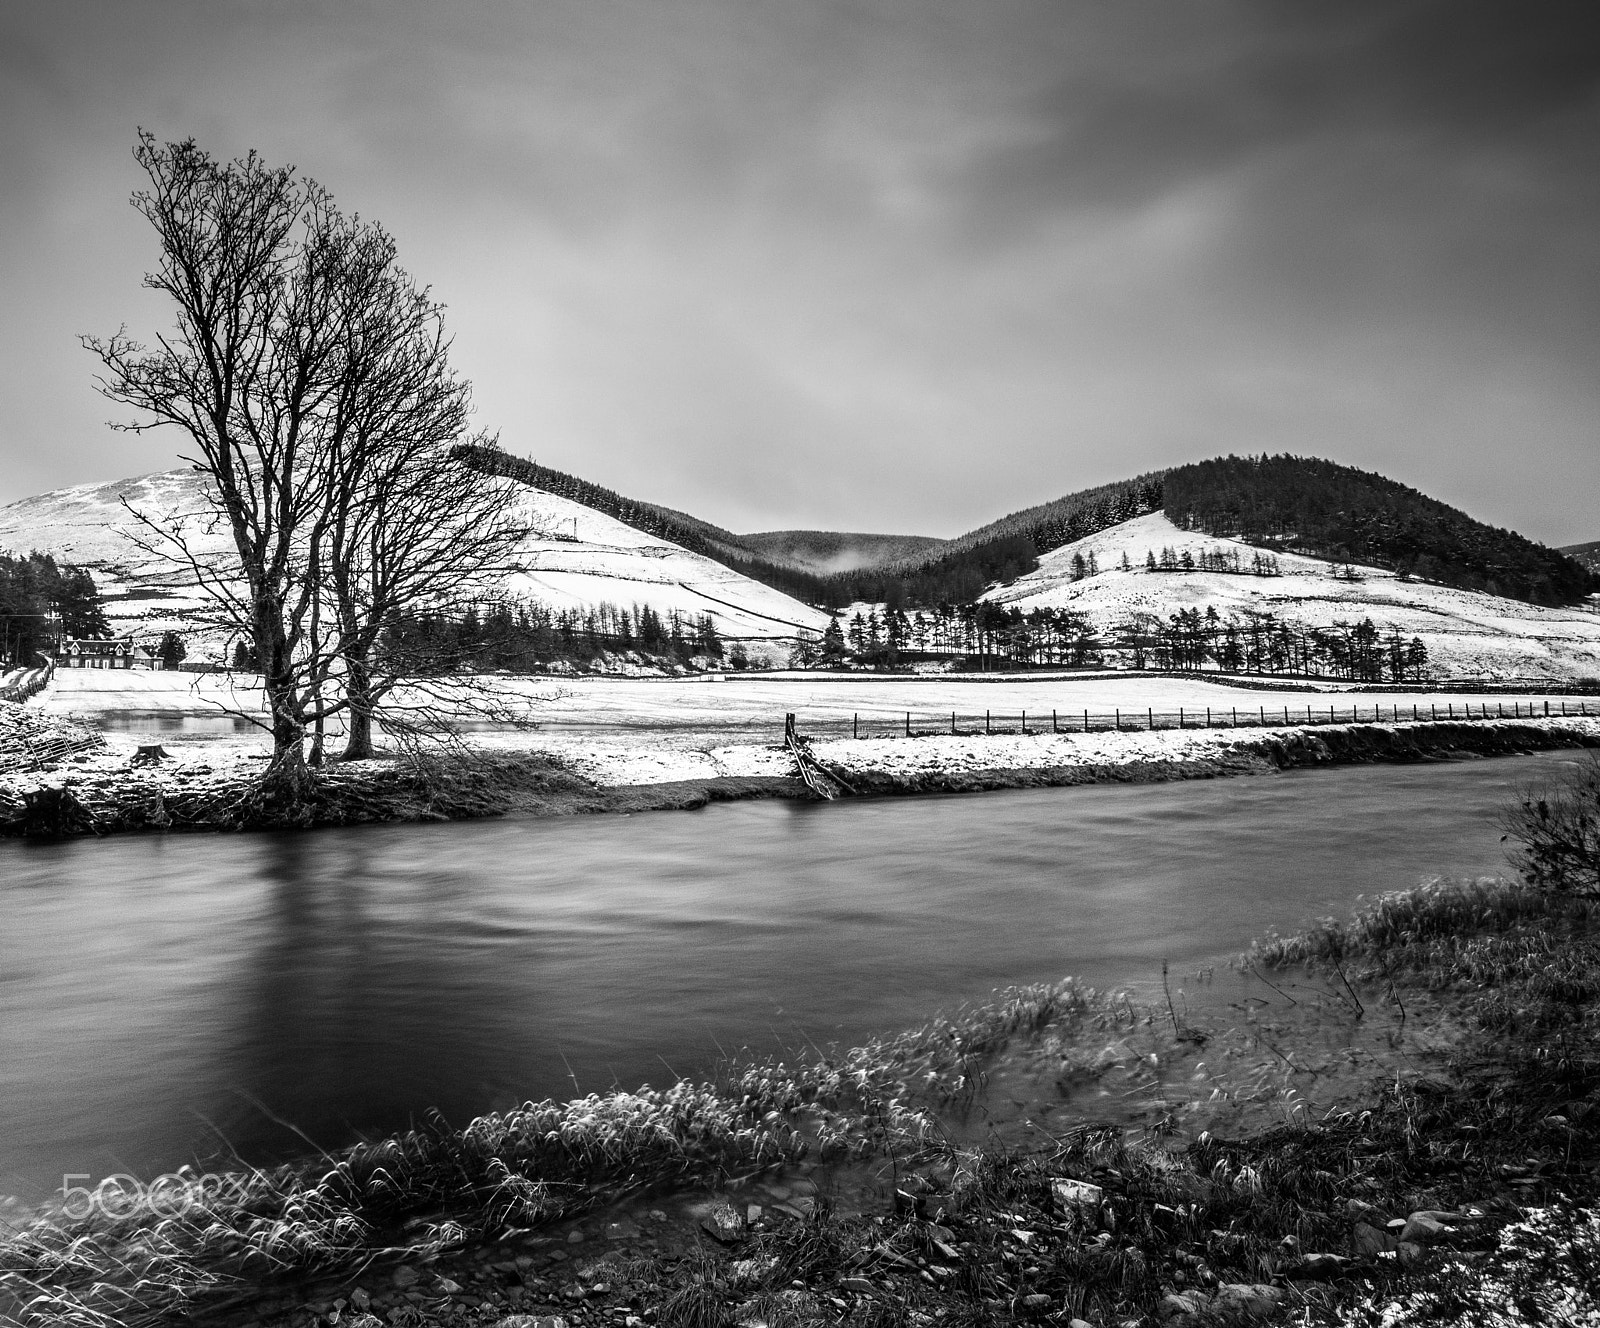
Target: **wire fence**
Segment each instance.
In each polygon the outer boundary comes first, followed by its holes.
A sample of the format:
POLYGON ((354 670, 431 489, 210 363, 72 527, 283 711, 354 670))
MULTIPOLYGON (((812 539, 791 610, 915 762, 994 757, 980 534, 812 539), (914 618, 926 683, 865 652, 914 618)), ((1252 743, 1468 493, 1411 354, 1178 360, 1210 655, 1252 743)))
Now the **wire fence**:
MULTIPOLYGON (((880 713, 811 719, 800 725, 808 735, 848 733, 852 738, 867 738, 1153 731, 1186 729, 1295 728, 1321 725, 1376 724, 1565 717, 1600 717, 1600 701, 1565 700, 1457 702, 1399 705, 1211 707, 1170 711, 1151 708, 1118 709, 1108 712, 1073 710, 986 712, 981 715, 905 711, 899 718, 880 713)), ((796 724, 796 715, 786 715, 786 728, 796 724)))

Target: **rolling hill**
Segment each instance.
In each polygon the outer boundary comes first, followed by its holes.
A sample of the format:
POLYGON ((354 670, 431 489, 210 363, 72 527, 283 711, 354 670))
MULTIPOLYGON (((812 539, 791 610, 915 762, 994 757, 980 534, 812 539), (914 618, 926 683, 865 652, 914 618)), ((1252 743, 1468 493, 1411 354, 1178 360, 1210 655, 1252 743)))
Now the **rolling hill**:
MULTIPOLYGON (((532 532, 523 540, 500 590, 511 598, 537 600, 556 610, 610 605, 623 609, 646 604, 663 616, 675 610, 689 619, 709 614, 720 636, 772 643, 826 627, 827 616, 769 586, 742 575, 722 563, 567 498, 519 484, 521 514, 532 532)), ((98 485, 84 485, 50 492, 0 508, 0 550, 40 551, 90 571, 105 598, 105 609, 114 631, 149 639, 170 628, 198 638, 203 650, 190 649, 192 659, 219 652, 225 644, 202 627, 204 600, 187 571, 150 550, 135 512, 179 524, 198 555, 226 568, 232 551, 227 531, 214 528, 197 471, 179 470, 98 485)))
POLYGON ((1098 635, 1109 640, 1142 614, 1165 621, 1183 610, 1215 611, 1221 620, 1271 617, 1300 628, 1324 629, 1370 619, 1380 634, 1420 639, 1427 648, 1430 672, 1437 677, 1506 682, 1568 683, 1600 677, 1600 614, 1590 608, 1540 606, 1492 594, 1421 580, 1389 569, 1286 552, 1271 555, 1263 569, 1277 574, 1253 575, 1260 549, 1239 540, 1178 526, 1163 512, 1152 512, 1047 552, 1033 571, 987 593, 984 600, 1025 612, 1041 607, 1082 612, 1098 635))

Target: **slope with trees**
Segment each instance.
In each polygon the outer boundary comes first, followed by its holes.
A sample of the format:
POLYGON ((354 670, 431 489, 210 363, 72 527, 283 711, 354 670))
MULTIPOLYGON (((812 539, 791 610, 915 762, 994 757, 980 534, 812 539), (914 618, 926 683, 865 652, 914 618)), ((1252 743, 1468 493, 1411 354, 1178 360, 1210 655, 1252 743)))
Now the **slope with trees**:
POLYGON ((1394 480, 1324 460, 1283 455, 1220 458, 1173 468, 1164 476, 1164 509, 1175 525, 1257 544, 1286 548, 1331 560, 1361 563, 1461 588, 1547 605, 1575 604, 1598 587, 1596 578, 1575 560, 1508 530, 1492 527, 1394 480))
POLYGON ((52 653, 60 637, 103 637, 111 634, 98 590, 89 572, 69 565, 60 565, 49 555, 34 552, 21 557, 0 553, 0 667, 38 667, 41 655, 52 653))
POLYGON ((1591 542, 1561 547, 1558 551, 1582 565, 1592 573, 1600 573, 1600 541, 1591 542))

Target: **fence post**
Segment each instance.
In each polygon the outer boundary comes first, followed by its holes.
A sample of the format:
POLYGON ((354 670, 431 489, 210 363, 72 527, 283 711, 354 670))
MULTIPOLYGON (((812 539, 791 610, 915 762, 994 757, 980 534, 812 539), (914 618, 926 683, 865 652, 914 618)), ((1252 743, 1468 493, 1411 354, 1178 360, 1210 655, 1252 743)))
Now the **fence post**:
POLYGON ((1153 707, 1147 708, 1147 731, 1154 731, 1153 714, 1153 707))
POLYGON ((1449 719, 1453 721, 1455 717, 1453 711, 1453 703, 1447 703, 1449 719))
POLYGON ((1549 717, 1549 703, 1547 699, 1544 703, 1544 711, 1545 717, 1549 717))
POLYGON ((906 712, 905 717, 905 737, 912 737, 909 712, 906 712))
POLYGON ((1288 707, 1284 706, 1284 722, 1285 728, 1290 724, 1288 707))
POLYGON ((1021 730, 1023 735, 1026 736, 1028 732, 1026 724, 1026 710, 1021 710, 1021 730))
POLYGON ((1057 713, 1055 709, 1052 709, 1052 733, 1058 733, 1059 729, 1057 721, 1057 713))
POLYGON ((1120 733, 1121 729, 1120 724, 1120 707, 1114 709, 1114 719, 1116 731, 1120 733))
POLYGON ((859 738, 859 715, 857 711, 853 715, 853 738, 859 738))
POLYGON ((1233 707, 1232 712, 1231 727, 1238 727, 1237 714, 1237 707, 1233 707))
POLYGON ((1211 726, 1211 709, 1208 705, 1206 709, 1206 727, 1208 730, 1211 726))
POLYGON ((1180 724, 1179 725, 1181 731, 1185 726, 1184 713, 1184 709, 1180 706, 1179 716, 1180 720, 1180 724))
POLYGON ((952 711, 951 718, 951 732, 952 736, 956 735, 957 730, 956 723, 956 713, 952 711))
POLYGON ((1264 706, 1260 707, 1259 722, 1260 726, 1264 728, 1265 727, 1264 706))
POLYGON ((1083 723, 1084 727, 1083 730, 1086 735, 1089 730, 1089 718, 1087 708, 1084 712, 1083 723))
POLYGON ((986 709, 985 720, 985 730, 987 736, 991 731, 990 722, 990 711, 986 709))

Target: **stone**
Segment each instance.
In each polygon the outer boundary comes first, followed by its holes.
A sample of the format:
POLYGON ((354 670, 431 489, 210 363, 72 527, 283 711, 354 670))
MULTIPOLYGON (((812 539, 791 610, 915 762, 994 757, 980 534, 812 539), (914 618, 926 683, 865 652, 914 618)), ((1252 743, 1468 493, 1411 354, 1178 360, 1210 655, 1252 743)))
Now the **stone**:
POLYGON ((733 1260, 728 1266, 728 1276, 735 1288, 745 1288, 754 1286, 774 1271, 779 1263, 777 1257, 769 1255, 762 1257, 733 1260))
POLYGON ((1163 1297, 1157 1307, 1158 1316, 1165 1320, 1198 1313, 1205 1307, 1206 1299, 1203 1295, 1193 1292, 1167 1294, 1163 1297))
POLYGON ((363 1313, 369 1310, 371 1303, 370 1295, 363 1289, 358 1287, 351 1292, 350 1302, 354 1309, 363 1313))
POLYGON ((580 1229, 575 1229, 568 1234, 567 1239, 568 1243, 573 1244, 582 1243, 586 1238, 585 1233, 580 1229))
POLYGON ((1080 1318, 1074 1318, 1068 1321, 1068 1328, 1093 1328, 1093 1325, 1080 1318))
POLYGON ((732 1206, 726 1203, 713 1204, 699 1225, 718 1242, 726 1245, 735 1243, 743 1237, 745 1229, 744 1220, 732 1206))
POLYGON ((1212 1310, 1235 1310, 1262 1317, 1270 1315, 1280 1302, 1283 1294, 1276 1288, 1267 1284, 1225 1284, 1219 1286, 1211 1302, 1212 1310))
POLYGON ((747 1206, 745 1214, 745 1222, 749 1225, 753 1225, 761 1219, 763 1212, 762 1206, 757 1204, 752 1203, 747 1206))
POLYGON ((1313 1278, 1330 1277, 1339 1274, 1350 1261, 1344 1256, 1327 1252, 1312 1252, 1303 1256, 1297 1267, 1288 1270, 1290 1276, 1313 1278))
POLYGON ((348 1321, 346 1328, 385 1328, 384 1322, 372 1314, 363 1312, 348 1321))
POLYGON ((1398 1244, 1398 1237, 1392 1233, 1378 1228, 1364 1222, 1357 1222, 1353 1229, 1353 1243, 1358 1253, 1363 1257, 1372 1258, 1393 1252, 1398 1244))
POLYGON ((1048 1309, 1052 1303, 1052 1297, 1047 1294, 1036 1293, 1022 1297, 1020 1304, 1025 1311, 1032 1313, 1041 1313, 1048 1309))
POLYGON ((449 1278, 441 1276, 438 1282, 438 1290, 443 1294, 451 1296, 459 1296, 464 1288, 458 1283, 449 1278))
POLYGON ((408 1265, 403 1265, 394 1272, 392 1279, 394 1286, 402 1290, 412 1287, 420 1280, 420 1276, 416 1270, 408 1265))
POLYGON ((1424 1245, 1449 1243, 1459 1238, 1476 1225, 1477 1219, 1466 1214, 1451 1211, 1423 1210, 1410 1214, 1400 1235, 1400 1241, 1424 1245))
POLYGON ((605 1239, 612 1241, 635 1239, 642 1235, 642 1230, 631 1220, 624 1218, 607 1224, 605 1228, 605 1239))
POLYGON ((1103 1188, 1092 1184, 1068 1178, 1053 1178, 1051 1182, 1052 1194, 1057 1204, 1063 1211, 1076 1212, 1084 1216, 1098 1216, 1104 1196, 1103 1188))

